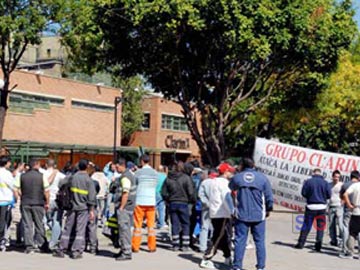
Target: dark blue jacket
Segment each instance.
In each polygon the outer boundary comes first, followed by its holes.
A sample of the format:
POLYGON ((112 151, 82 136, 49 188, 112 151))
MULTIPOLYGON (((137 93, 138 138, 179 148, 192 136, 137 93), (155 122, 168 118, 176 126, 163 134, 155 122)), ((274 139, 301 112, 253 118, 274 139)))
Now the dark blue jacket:
POLYGON ((331 195, 331 185, 320 175, 313 175, 310 179, 306 180, 303 186, 301 194, 307 200, 307 204, 327 204, 327 200, 330 199, 331 195))
POLYGON ((249 222, 259 222, 265 220, 266 212, 272 211, 273 207, 273 196, 271 186, 269 181, 265 175, 259 172, 254 169, 246 169, 241 172, 235 175, 229 184, 229 188, 234 191, 237 191, 237 211, 238 209, 237 217, 240 221, 249 222))

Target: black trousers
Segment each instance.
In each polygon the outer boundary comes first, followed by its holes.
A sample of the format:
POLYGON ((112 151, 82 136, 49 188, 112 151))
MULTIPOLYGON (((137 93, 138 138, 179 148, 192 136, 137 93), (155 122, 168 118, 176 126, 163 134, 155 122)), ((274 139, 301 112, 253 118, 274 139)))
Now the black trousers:
POLYGON ((211 219, 214 231, 213 232, 213 236, 210 244, 205 254, 204 259, 208 260, 215 256, 217 252, 217 250, 222 250, 225 258, 229 258, 231 255, 231 250, 232 226, 231 219, 229 218, 213 218, 215 219, 211 219))
POLYGON ((0 245, 3 245, 4 243, 5 238, 5 234, 8 223, 8 216, 9 206, 0 206, 0 245))
POLYGON ((306 208, 304 219, 301 230, 300 235, 298 240, 298 244, 302 247, 304 246, 308 235, 310 232, 313 226, 314 220, 316 223, 314 226, 316 230, 316 244, 315 244, 317 248, 321 248, 324 232, 326 229, 326 210, 311 210, 306 208))

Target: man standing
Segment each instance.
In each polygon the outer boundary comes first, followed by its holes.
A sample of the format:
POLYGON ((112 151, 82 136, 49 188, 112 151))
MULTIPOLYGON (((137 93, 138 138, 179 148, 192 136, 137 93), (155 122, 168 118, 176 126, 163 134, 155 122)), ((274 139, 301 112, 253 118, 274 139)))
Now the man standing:
POLYGON ((340 197, 340 191, 343 184, 340 180, 341 175, 339 171, 335 170, 332 175, 331 193, 331 197, 329 203, 329 226, 331 242, 329 243, 333 246, 338 246, 338 240, 337 227, 339 231, 340 238, 343 239, 343 213, 344 215, 343 206, 340 197))
MULTIPOLYGON (((93 221, 95 218, 94 208, 96 204, 96 194, 94 185, 88 174, 87 169, 89 165, 89 160, 81 159, 78 164, 78 172, 66 179, 67 181, 71 181, 71 191, 73 195, 73 208, 67 212, 67 218, 64 230, 60 242, 59 249, 53 253, 54 257, 64 258, 64 251, 69 248, 70 237, 72 236, 72 232, 75 232, 75 238, 71 248, 71 257, 74 259, 82 258, 82 254, 85 247, 85 238, 86 228, 89 220, 93 221)), ((61 183, 60 185, 66 183, 61 183)))
MULTIPOLYGON (((349 251, 350 254, 352 255, 354 251, 354 239, 358 239, 358 243, 360 244, 360 183, 355 183, 348 188, 344 194, 344 199, 348 208, 352 210, 352 213, 349 226, 349 236, 347 244, 349 251)), ((359 259, 360 257, 360 249, 359 251, 359 259)))
POLYGON ((136 196, 136 185, 135 178, 132 172, 127 168, 125 159, 120 158, 116 164, 116 168, 117 172, 121 174, 120 178, 115 179, 115 183, 116 189, 114 197, 115 208, 117 215, 118 224, 119 232, 119 241, 120 251, 116 256, 115 254, 115 259, 119 261, 132 260, 131 239, 131 227, 136 196))
POLYGON ((237 210, 235 224, 235 250, 233 268, 234 270, 238 270, 242 269, 244 255, 246 248, 249 228, 250 229, 255 243, 256 249, 257 264, 256 266, 258 270, 264 270, 266 261, 265 235, 266 227, 266 217, 268 217, 273 208, 273 198, 271 186, 269 181, 265 175, 255 170, 253 160, 249 158, 243 158, 243 169, 240 173, 236 174, 230 183, 229 186, 232 191, 236 191, 237 204, 237 210))
POLYGON ((23 174, 15 185, 17 189, 17 193, 21 196, 21 211, 24 229, 25 254, 33 253, 35 249, 34 240, 34 224, 35 226, 35 234, 41 251, 46 252, 48 251, 48 247, 43 220, 46 212, 49 208, 49 191, 48 189, 49 185, 46 178, 39 172, 40 166, 40 162, 36 159, 32 159, 30 162, 30 170, 23 174))
POLYGON ((166 229, 168 228, 165 222, 165 214, 166 216, 165 209, 165 202, 161 194, 161 191, 166 178, 167 178, 167 173, 166 175, 164 166, 160 165, 159 167, 158 174, 158 180, 156 188, 156 200, 157 220, 157 226, 155 226, 159 229, 166 229))
POLYGON ((235 169, 227 163, 221 163, 218 168, 220 176, 214 179, 212 184, 210 185, 209 200, 209 212, 212 224, 214 229, 211 243, 208 248, 199 266, 203 268, 214 269, 215 267, 211 260, 216 254, 218 249, 222 250, 225 258, 225 264, 231 265, 231 247, 232 229, 231 218, 234 212, 234 207, 230 189, 229 188, 229 181, 235 171, 235 169))
POLYGON ((212 231, 211 218, 210 220, 209 208, 210 200, 209 202, 211 186, 215 181, 214 180, 218 175, 216 171, 214 170, 210 170, 208 174, 208 178, 202 181, 199 188, 199 192, 198 195, 201 202, 202 207, 201 212, 201 230, 199 240, 199 249, 201 253, 205 253, 207 249, 208 241, 209 231, 212 231))
POLYGON ((55 201, 57 192, 58 192, 59 188, 58 188, 60 180, 64 179, 65 175, 55 169, 55 161, 49 158, 46 164, 47 169, 44 173, 44 176, 47 180, 49 184, 50 204, 48 215, 48 220, 50 221, 51 233, 51 239, 49 243, 49 248, 54 249, 58 243, 59 239, 60 239, 62 219, 63 215, 63 211, 58 208, 55 201))
MULTIPOLYGON (((352 251, 352 247, 347 244, 351 245, 352 241, 351 237, 349 234, 349 229, 350 221, 352 214, 352 209, 347 206, 345 202, 344 194, 348 189, 350 187, 354 184, 359 182, 360 176, 359 172, 355 170, 350 173, 350 181, 347 182, 343 184, 340 192, 340 196, 342 200, 343 200, 345 204, 344 208, 343 225, 343 238, 342 249, 339 255, 339 257, 344 259, 348 259, 353 257, 352 251)), ((351 201, 353 195, 349 193, 349 200, 351 201)))
POLYGON ((2 156, 0 159, 0 251, 6 251, 6 233, 9 221, 10 213, 11 209, 11 205, 13 201, 14 191, 13 185, 14 183, 14 178, 11 173, 8 169, 11 164, 9 156, 2 156))
POLYGON ((306 199, 306 203, 307 203, 305 212, 304 221, 298 241, 294 248, 301 249, 304 247, 307 237, 312 227, 313 221, 316 220, 316 228, 317 232, 316 236, 315 249, 316 251, 320 252, 322 247, 322 242, 326 225, 326 215, 327 201, 331 196, 331 187, 327 181, 322 177, 320 169, 315 169, 311 178, 305 181, 302 190, 302 196, 306 199))
POLYGON ((148 247, 150 252, 155 252, 156 250, 155 218, 156 211, 155 207, 156 203, 156 187, 158 178, 158 174, 154 169, 150 167, 149 163, 150 159, 148 155, 143 155, 140 159, 142 168, 136 171, 135 176, 137 184, 136 203, 134 214, 134 232, 132 240, 132 248, 133 252, 138 252, 140 248, 141 242, 141 234, 142 225, 144 217, 146 217, 148 232, 148 247))

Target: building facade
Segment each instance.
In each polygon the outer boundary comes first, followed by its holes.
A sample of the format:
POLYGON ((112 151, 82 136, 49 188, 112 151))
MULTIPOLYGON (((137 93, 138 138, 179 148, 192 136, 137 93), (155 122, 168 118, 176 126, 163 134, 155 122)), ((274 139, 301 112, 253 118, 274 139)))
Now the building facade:
MULTIPOLYGON (((79 153, 89 157, 89 153, 105 155, 107 161, 112 160, 112 151, 114 143, 114 115, 115 110, 114 99, 121 96, 121 90, 114 88, 90 84, 21 71, 15 71, 11 78, 11 85, 18 85, 11 93, 9 99, 9 108, 5 122, 4 131, 4 145, 13 150, 13 155, 28 150, 26 156, 41 155, 55 155, 61 159, 61 163, 65 163, 70 153, 80 158, 79 153)), ((121 103, 118 107, 117 120, 117 134, 120 134, 121 126, 121 103)), ((120 136, 118 136, 117 147, 120 147, 120 136)))
POLYGON ((66 50, 61 44, 61 40, 59 36, 43 36, 41 39, 41 44, 37 45, 28 45, 19 63, 18 68, 30 71, 42 72, 40 73, 44 74, 49 75, 57 77, 62 77, 63 65, 67 58, 66 50))
POLYGON ((161 164, 165 165, 169 165, 175 160, 180 160, 185 161, 193 159, 200 159, 199 149, 195 141, 193 140, 185 120, 181 112, 181 106, 173 101, 164 99, 161 95, 152 94, 145 97, 142 106, 144 117, 144 121, 141 129, 134 134, 131 142, 131 146, 138 147, 144 147, 150 154, 152 162, 156 168, 161 164))

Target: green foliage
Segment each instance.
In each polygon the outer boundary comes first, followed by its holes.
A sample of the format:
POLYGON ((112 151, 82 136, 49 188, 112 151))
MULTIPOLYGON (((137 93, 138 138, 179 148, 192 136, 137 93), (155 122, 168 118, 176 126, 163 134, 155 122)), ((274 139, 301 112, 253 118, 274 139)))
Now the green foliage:
POLYGON ((17 62, 22 55, 28 44, 35 45, 42 43, 40 33, 46 30, 52 18, 52 1, 44 0, 35 0, 31 1, 21 0, 16 0, 12 1, 0 1, 0 38, 1 42, 0 51, 0 57, 1 65, 5 77, 16 68, 17 62))
POLYGON ((284 96, 293 102, 295 98, 292 93, 311 93, 310 97, 316 96, 317 87, 312 94, 307 86, 320 84, 336 68, 340 50, 348 47, 353 39, 356 27, 352 18, 353 12, 350 0, 341 1, 325 0, 296 0, 290 1, 274 0, 167 0, 104 0, 97 3, 90 1, 86 9, 93 7, 92 12, 87 11, 66 25, 64 32, 66 44, 74 49, 73 57, 84 63, 89 71, 95 67, 106 68, 120 64, 122 75, 144 74, 155 89, 170 98, 175 98, 181 105, 192 135, 197 142, 207 162, 214 166, 227 155, 232 146, 226 142, 226 132, 236 139, 241 129, 237 127, 244 121, 270 97, 282 100, 284 96))
MULTIPOLYGON (((344 52, 341 57, 338 69, 328 78, 326 87, 320 92, 316 96, 311 107, 302 106, 290 108, 280 111, 273 111, 269 110, 273 104, 268 103, 267 109, 258 111, 254 117, 252 122, 248 122, 245 128, 258 127, 262 128, 266 127, 268 132, 269 125, 273 126, 269 137, 276 137, 285 142, 306 147, 317 149, 350 154, 360 154, 360 149, 351 147, 351 143, 356 142, 360 139, 360 110, 357 104, 360 102, 360 65, 353 62, 353 58, 350 53, 344 52)), ((281 106, 285 105, 280 103, 281 106)))
POLYGON ((113 81, 113 85, 122 89, 123 91, 122 96, 123 100, 122 105, 122 124, 121 128, 122 140, 122 145, 127 145, 131 142, 132 136, 135 132, 139 130, 143 121, 143 116, 142 103, 144 96, 146 92, 144 88, 144 79, 140 76, 136 76, 128 78, 115 77, 113 81))

